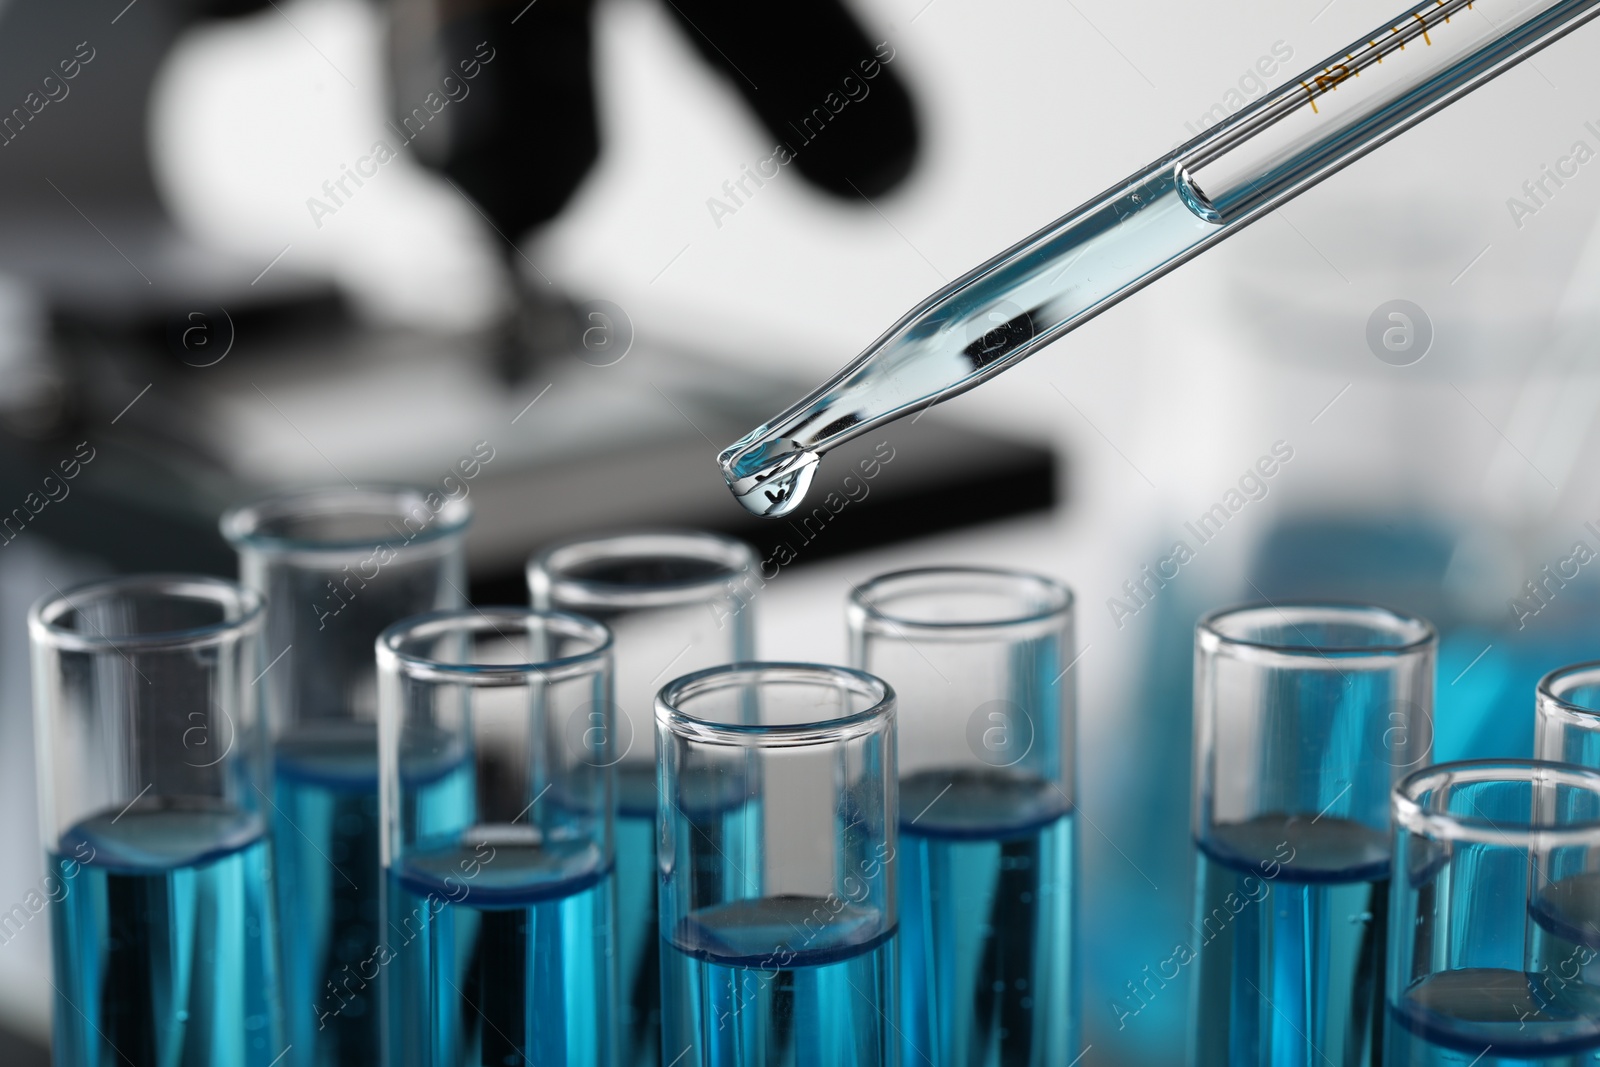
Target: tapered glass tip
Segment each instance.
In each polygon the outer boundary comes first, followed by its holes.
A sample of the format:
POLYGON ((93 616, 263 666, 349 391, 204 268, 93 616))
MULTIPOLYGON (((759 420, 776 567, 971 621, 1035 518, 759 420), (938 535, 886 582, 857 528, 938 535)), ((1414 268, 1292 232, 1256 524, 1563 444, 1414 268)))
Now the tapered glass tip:
POLYGON ((815 474, 820 453, 802 449, 784 453, 748 475, 740 475, 735 450, 731 449, 720 458, 723 475, 736 500, 748 511, 758 516, 777 518, 788 514, 796 508, 803 499, 815 474))

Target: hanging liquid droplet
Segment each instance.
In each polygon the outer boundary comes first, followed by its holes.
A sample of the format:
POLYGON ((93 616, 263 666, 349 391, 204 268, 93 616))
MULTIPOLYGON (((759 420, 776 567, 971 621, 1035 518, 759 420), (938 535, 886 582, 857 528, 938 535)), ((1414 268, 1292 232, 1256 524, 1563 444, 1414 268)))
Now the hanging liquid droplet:
POLYGON ((748 476, 738 477, 725 470, 724 474, 731 492, 745 509, 758 516, 776 518, 790 513, 803 499, 814 477, 820 454, 805 450, 798 450, 784 455, 778 460, 748 476))

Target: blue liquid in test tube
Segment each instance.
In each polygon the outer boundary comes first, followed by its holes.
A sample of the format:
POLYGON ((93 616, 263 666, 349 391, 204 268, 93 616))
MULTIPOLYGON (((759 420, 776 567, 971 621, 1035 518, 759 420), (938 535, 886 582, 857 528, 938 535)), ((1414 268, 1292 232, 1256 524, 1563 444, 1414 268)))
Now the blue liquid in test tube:
POLYGON ((656 704, 663 812, 661 850, 662 1061, 682 1067, 781 1065, 788 1067, 897 1067, 900 1060, 896 1023, 896 901, 891 891, 896 868, 893 697, 882 681, 859 672, 811 665, 750 663, 699 671, 663 687, 656 704))
POLYGON ((952 1067, 1048 1067, 1078 1056, 1074 914, 1075 829, 1073 812, 1074 702, 1068 667, 1072 639, 1071 592, 1050 578, 1018 572, 978 568, 934 568, 883 575, 858 587, 848 608, 854 662, 895 686, 900 709, 901 1038, 903 1063, 952 1067))
POLYGON ((424 1006, 425 1017, 397 1019, 399 1041, 426 1043, 415 1063, 527 1066, 609 1064, 609 1003, 595 995, 611 981, 606 955, 593 951, 597 934, 609 930, 613 887, 610 866, 593 845, 547 848, 487 834, 478 840, 412 854, 390 877, 391 947, 398 957, 393 978, 402 1003, 424 1006))
POLYGON ((1395 1067, 1590 1067, 1600 1059, 1600 908, 1594 874, 1600 867, 1600 772, 1571 764, 1523 760, 1483 760, 1440 764, 1411 775, 1395 788, 1396 880, 1390 897, 1396 920, 1390 952, 1386 1063, 1395 1067))
POLYGON ((1274 815, 1220 828, 1198 844, 1197 904, 1200 1033, 1207 1053, 1225 1043, 1230 1052, 1208 1063, 1298 1063, 1316 1054, 1306 1035, 1318 1033, 1333 1047, 1364 1058, 1376 1024, 1390 864, 1388 834, 1333 815, 1318 820, 1274 815))
POLYGON ((1052 785, 973 775, 926 772, 903 780, 901 841, 905 863, 901 868, 903 1012, 909 1034, 941 1036, 922 1053, 934 1064, 997 1064, 1043 1062, 1042 1054, 1058 1043, 1040 1039, 1054 1032, 1067 1035, 1061 1017, 1050 1018, 1049 990, 1067 988, 1072 959, 1070 902, 1075 823, 1052 785), (927 809, 915 824, 906 820, 927 809))
POLYGON ((217 579, 179 576, 115 579, 52 596, 35 607, 29 621, 34 652, 41 818, 49 847, 47 891, 52 901, 54 1063, 61 1067, 210 1067, 217 1064, 268 1067, 287 1051, 281 1014, 267 834, 255 787, 266 765, 258 690, 248 684, 262 669, 263 606, 256 593, 217 579))
MULTIPOLYGON (((241 582, 266 595, 269 668, 258 682, 269 694, 273 757, 269 827, 273 844, 286 1019, 293 1048, 283 1067, 342 1067, 347 1063, 376 1063, 379 1053, 379 1010, 376 964, 381 937, 377 725, 373 641, 385 627, 406 616, 462 604, 466 582, 462 538, 471 513, 464 499, 445 499, 421 489, 357 489, 341 487, 309 490, 261 500, 226 513, 220 527, 239 554, 241 582)), ((434 789, 435 803, 449 805, 456 792, 434 789)))
POLYGON ((273 974, 267 850, 260 817, 238 812, 166 805, 138 806, 124 814, 108 813, 80 822, 62 836, 52 867, 69 887, 59 909, 55 969, 65 1018, 59 1019, 57 1062, 95 1065, 193 1063, 265 1064, 272 1054, 276 997, 269 978, 273 974))
MULTIPOLYGON (((1360 605, 1286 604, 1247 607, 1212 613, 1196 627, 1195 781, 1196 905, 1189 937, 1175 963, 1193 969, 1193 1066, 1203 1067, 1311 1067, 1329 1062, 1352 1067, 1380 1063, 1390 872, 1389 791, 1405 770, 1429 761, 1436 634, 1426 621, 1360 605)), ((1175 974, 1144 970, 1130 976, 1133 996, 1154 996, 1175 974)))
POLYGON ((744 661, 753 657, 754 598, 760 586, 754 552, 745 544, 719 535, 689 531, 638 531, 563 543, 540 552, 529 561, 526 575, 534 608, 569 611, 600 621, 613 633, 615 671, 615 716, 617 763, 616 856, 618 950, 624 1046, 621 1058, 626 1067, 657 1067, 661 1062, 661 962, 657 898, 656 829, 657 807, 652 711, 656 690, 672 678, 714 665, 744 661))
POLYGON ((892 933, 884 934, 881 913, 820 897, 793 895, 707 907, 685 917, 663 948, 668 1018, 700 1017, 709 1025, 702 1063, 792 1063, 797 1065, 873 1064, 892 1037, 888 1020, 878 1015, 874 1005, 889 1001, 894 968, 892 933))
POLYGON ((377 962, 385 992, 386 1064, 402 1067, 613 1067, 617 1053, 612 808, 615 778, 609 730, 562 729, 591 708, 599 708, 604 728, 610 715, 610 636, 602 625, 576 616, 517 608, 485 608, 427 614, 397 623, 378 638, 384 943, 377 962))

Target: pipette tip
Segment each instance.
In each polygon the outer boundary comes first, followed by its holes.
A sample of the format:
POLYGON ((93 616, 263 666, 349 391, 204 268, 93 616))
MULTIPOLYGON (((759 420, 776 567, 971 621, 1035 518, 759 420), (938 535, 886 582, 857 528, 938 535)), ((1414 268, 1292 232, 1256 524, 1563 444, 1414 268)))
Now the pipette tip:
POLYGON ((745 509, 755 515, 776 518, 789 514, 803 499, 815 474, 820 453, 804 449, 787 442, 754 443, 767 428, 762 428, 724 451, 717 459, 730 491, 745 509), (755 452, 768 452, 785 445, 791 448, 747 475, 740 475, 741 462, 755 452))

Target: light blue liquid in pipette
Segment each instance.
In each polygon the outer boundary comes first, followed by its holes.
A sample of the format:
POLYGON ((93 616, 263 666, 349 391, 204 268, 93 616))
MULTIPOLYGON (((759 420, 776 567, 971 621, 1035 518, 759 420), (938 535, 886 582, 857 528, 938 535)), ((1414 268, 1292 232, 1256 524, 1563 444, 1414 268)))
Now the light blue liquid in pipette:
POLYGON ((269 1067, 283 1052, 266 844, 261 818, 246 812, 171 801, 145 802, 123 813, 108 813, 83 821, 63 835, 51 864, 65 888, 52 916, 56 998, 54 1008, 54 1063, 59 1067, 269 1067))
MULTIPOLYGON (((377 1063, 380 1049, 377 959, 381 928, 377 747, 376 727, 370 723, 337 721, 303 727, 281 738, 275 747, 275 809, 272 814, 279 915, 282 921, 287 1016, 293 1063, 305 1067, 340 1067, 348 1063, 377 1063)), ((456 751, 442 758, 409 762, 403 773, 419 818, 436 826, 461 826, 472 820, 471 769, 456 751)))
POLYGON ((1469 0, 1426 0, 1248 109, 968 273, 922 302, 827 384, 769 423, 757 428, 718 456, 726 482, 745 508, 758 515, 787 515, 803 498, 821 454, 860 433, 975 386, 1238 229, 1597 15, 1600 7, 1589 0, 1508 3, 1491 15, 1469 0))
POLYGON ((618 953, 621 1022, 625 1038, 621 1059, 625 1067, 653 1067, 660 1062, 660 942, 657 893, 656 794, 653 766, 639 767, 624 764, 618 768, 619 802, 615 820, 618 953))
POLYGON ((898 1038, 889 1018, 895 974, 893 930, 883 931, 879 912, 846 903, 837 897, 781 896, 730 902, 698 910, 686 917, 663 943, 663 1061, 681 1067, 892 1067, 900 1062, 898 1038))
POLYGON ((1137 179, 1118 196, 1102 201, 1047 234, 1033 238, 1005 262, 973 272, 956 296, 935 295, 911 311, 861 358, 872 360, 868 367, 855 363, 841 373, 839 382, 797 415, 757 429, 735 448, 773 437, 767 445, 738 458, 725 474, 731 482, 790 463, 794 470, 734 493, 744 507, 758 515, 783 515, 798 505, 815 473, 815 452, 796 456, 789 441, 803 425, 810 441, 826 426, 825 436, 871 420, 916 409, 959 384, 973 385, 976 371, 994 372, 1030 353, 1174 265, 1183 253, 1223 234, 1224 228, 1197 215, 1183 200, 1170 164, 1137 179))
POLYGON ((593 842, 534 842, 531 836, 481 838, 410 854, 390 875, 390 897, 386 908, 388 941, 389 1059, 393 1067, 609 1067, 614 1061, 613 875, 608 861, 593 842))
MULTIPOLYGON (((1383 1002, 1390 842, 1387 833, 1333 816, 1291 817, 1278 814, 1214 828, 1210 839, 1198 843, 1197 898, 1200 904, 1191 932, 1197 1000, 1194 1067, 1316 1067, 1330 1062, 1351 1067, 1373 1063, 1383 1002)), ((1126 994, 1142 1001, 1160 995, 1181 959, 1161 973, 1162 964, 1143 975, 1141 988, 1126 994)))
POLYGON ((900 907, 902 1063, 941 1067, 1047 1067, 1066 1064, 1076 1056, 1076 992, 1073 986, 1072 867, 1074 824, 1062 793, 1046 782, 1016 778, 997 771, 920 772, 901 781, 900 907))

